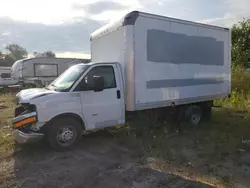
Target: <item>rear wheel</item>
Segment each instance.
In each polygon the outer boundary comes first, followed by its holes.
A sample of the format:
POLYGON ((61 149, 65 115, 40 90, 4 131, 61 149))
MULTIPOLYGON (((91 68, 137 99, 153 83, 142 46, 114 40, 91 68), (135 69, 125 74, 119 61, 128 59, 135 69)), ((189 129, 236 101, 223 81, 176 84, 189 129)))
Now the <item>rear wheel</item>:
POLYGON ((212 117, 212 111, 213 101, 209 101, 211 102, 204 103, 204 105, 202 105, 202 115, 203 113, 202 117, 203 115, 203 120, 206 121, 210 121, 212 117))
POLYGON ((81 138, 82 128, 81 124, 76 120, 73 118, 60 118, 52 121, 52 124, 47 133, 48 135, 48 141, 50 146, 54 149, 58 151, 70 150, 71 149, 78 143, 81 138))
POLYGON ((200 106, 196 105, 191 105, 187 107, 184 112, 184 118, 185 122, 187 122, 189 124, 193 125, 197 125, 201 122, 202 118, 202 110, 200 106))

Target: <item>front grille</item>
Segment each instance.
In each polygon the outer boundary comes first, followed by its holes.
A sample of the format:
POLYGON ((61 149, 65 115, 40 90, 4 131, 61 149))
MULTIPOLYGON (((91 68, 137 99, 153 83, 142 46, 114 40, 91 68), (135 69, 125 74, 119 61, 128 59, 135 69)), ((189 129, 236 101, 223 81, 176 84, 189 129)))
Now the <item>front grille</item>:
POLYGON ((26 104, 21 104, 21 105, 15 108, 15 113, 14 111, 15 115, 14 113, 15 117, 16 117, 22 114, 24 114, 36 111, 36 106, 31 104, 25 103, 26 104))
POLYGON ((15 117, 16 117, 21 114, 25 111, 25 108, 22 106, 17 107, 15 109, 15 113, 14 111, 15 115, 14 113, 15 117))

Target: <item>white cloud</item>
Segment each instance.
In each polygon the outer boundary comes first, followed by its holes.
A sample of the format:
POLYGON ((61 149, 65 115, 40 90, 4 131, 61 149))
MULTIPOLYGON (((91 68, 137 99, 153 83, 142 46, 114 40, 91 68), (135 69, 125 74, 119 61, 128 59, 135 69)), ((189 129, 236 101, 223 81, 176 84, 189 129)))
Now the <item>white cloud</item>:
MULTIPOLYGON (((184 19, 192 19, 195 17, 198 21, 200 14, 196 11, 189 7, 193 3, 187 3, 186 0, 83 0, 19 0, 0 0, 1 4, 0 9, 0 17, 9 17, 15 20, 39 23, 52 24, 60 24, 70 20, 75 17, 86 17, 97 20, 106 21, 122 15, 132 10, 141 10, 156 14, 159 14, 167 16, 171 16, 184 19)), ((227 7, 227 13, 224 9, 221 13, 223 16, 215 18, 211 17, 210 19, 202 20, 200 21, 220 25, 230 25, 244 16, 250 16, 250 0, 221 0, 227 7)), ((209 10, 205 10, 203 6, 204 2, 197 0, 192 0, 192 2, 197 1, 196 5, 200 3, 200 7, 204 9, 204 13, 209 10)), ((217 6, 215 2, 214 7, 217 6)))
POLYGON ((250 1, 248 0, 227 0, 228 3, 230 7, 231 11, 233 11, 233 13, 234 13, 236 17, 249 16, 250 16, 250 10, 249 12, 250 6, 250 1))
MULTIPOLYGON (((55 52, 56 57, 67 58, 79 58, 86 59, 90 59, 90 54, 82 52, 55 52)), ((29 57, 34 57, 33 53, 29 53, 28 56, 29 57)))
POLYGON ((98 14, 104 12, 108 10, 109 11, 115 10, 116 11, 122 10, 128 8, 128 6, 122 4, 117 2, 111 1, 98 1, 100 2, 96 2, 89 4, 83 4, 85 5, 79 4, 73 4, 72 7, 73 9, 78 10, 83 10, 89 14, 98 14))
MULTIPOLYGON (((76 18, 76 20, 66 24, 56 25, 46 25, 39 23, 29 23, 20 21, 16 21, 5 18, 0 18, 0 39, 1 43, 7 44, 16 43, 24 47, 29 51, 36 51, 41 52, 49 50, 60 52, 66 52, 70 51, 75 52, 83 51, 85 52, 89 52, 89 37, 92 32, 101 26, 100 22, 88 19, 82 18, 76 18)), ((2 49, 5 48, 0 46, 0 50, 4 50, 2 49)))
POLYGON ((201 20, 199 22, 212 24, 222 26, 230 27, 234 24, 243 19, 243 17, 248 18, 250 18, 250 0, 226 0, 226 4, 228 5, 228 11, 224 13, 225 14, 221 17, 201 20))
POLYGON ((11 33, 7 31, 5 31, 1 34, 4 36, 9 36, 11 33))
POLYGON ((202 20, 196 21, 202 23, 215 25, 223 27, 231 27, 235 22, 236 24, 237 20, 234 15, 230 14, 226 14, 222 17, 218 18, 213 18, 202 20))
POLYGON ((101 21, 107 22, 111 20, 116 19, 131 11, 141 9, 142 7, 137 0, 128 0, 124 1, 112 0, 101 0, 103 1, 98 1, 93 3, 85 4, 74 4, 72 7, 77 11, 84 11, 86 16, 91 19, 101 21))
MULTIPOLYGON (((121 6, 127 6, 129 10, 131 8, 136 8, 140 6, 137 0, 124 0, 121 2, 117 0, 103 1, 105 0, 83 0, 85 1, 79 0, 21 0, 23 1, 17 0, 0 0, 1 4, 0 9, 0 17, 8 17, 15 20, 21 21, 25 21, 34 23, 55 24, 60 24, 64 22, 69 20, 74 17, 86 17, 86 12, 84 9, 84 6, 88 6, 92 4, 93 5, 98 2, 104 2, 101 4, 105 4, 105 2, 113 2, 121 6), (82 9, 76 10, 75 6, 79 5, 83 7, 82 9)), ((120 11, 118 8, 117 10, 113 9, 112 13, 106 13, 105 15, 107 20, 118 15, 120 11)), ((94 12, 97 7, 94 7, 94 12)))
POLYGON ((62 57, 66 58, 64 57, 71 58, 77 58, 90 59, 90 54, 89 54, 82 52, 83 53, 79 52, 56 52, 55 55, 56 53, 56 57, 62 57))
MULTIPOLYGON (((15 20, 33 22, 37 23, 56 24, 60 23, 73 17, 80 16, 84 16, 84 12, 74 11, 71 7, 72 3, 76 3, 83 2, 80 0, 21 0, 23 1, 17 0, 4 0, 4 2, 1 2, 0 11, 0 17, 9 17, 15 20)), ((85 2, 93 2, 93 0, 85 0, 85 2)))

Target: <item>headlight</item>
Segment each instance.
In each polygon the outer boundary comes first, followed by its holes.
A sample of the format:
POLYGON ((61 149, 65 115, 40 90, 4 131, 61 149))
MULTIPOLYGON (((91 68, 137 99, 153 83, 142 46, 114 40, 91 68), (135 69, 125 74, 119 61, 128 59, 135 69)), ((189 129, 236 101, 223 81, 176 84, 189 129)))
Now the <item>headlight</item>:
POLYGON ((37 114, 36 112, 33 112, 25 114, 12 118, 11 123, 13 128, 19 128, 23 126, 32 124, 33 123, 37 122, 37 114))
POLYGON ((14 123, 14 127, 13 125, 14 128, 18 128, 28 124, 31 123, 38 121, 37 120, 36 116, 31 116, 33 117, 30 117, 26 119, 24 119, 18 122, 14 123))

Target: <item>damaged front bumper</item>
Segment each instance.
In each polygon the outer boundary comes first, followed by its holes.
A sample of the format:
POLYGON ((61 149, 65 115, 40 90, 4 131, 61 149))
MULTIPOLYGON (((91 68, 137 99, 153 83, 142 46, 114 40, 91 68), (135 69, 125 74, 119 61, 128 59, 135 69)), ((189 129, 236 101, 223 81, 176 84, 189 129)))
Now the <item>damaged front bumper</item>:
POLYGON ((12 119, 11 124, 11 125, 14 130, 13 129, 13 134, 14 140, 20 144, 30 143, 32 142, 36 142, 40 140, 44 137, 44 135, 43 133, 39 133, 32 130, 32 125, 36 125, 37 120, 37 116, 36 112, 33 112, 21 115, 20 115, 12 119))
POLYGON ((17 129, 13 131, 13 135, 14 139, 17 143, 22 144, 37 142, 41 140, 42 138, 43 140, 44 135, 45 134, 32 132, 26 133, 25 133, 17 129))

